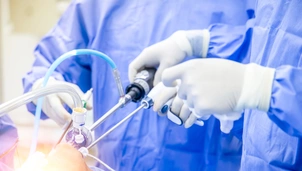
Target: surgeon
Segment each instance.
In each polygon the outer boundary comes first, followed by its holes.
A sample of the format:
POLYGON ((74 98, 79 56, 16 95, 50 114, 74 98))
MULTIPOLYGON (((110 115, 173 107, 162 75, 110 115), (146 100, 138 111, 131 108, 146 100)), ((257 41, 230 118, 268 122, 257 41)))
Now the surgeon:
POLYGON ((13 171, 14 167, 14 154, 17 146, 18 140, 18 135, 17 130, 11 119, 7 116, 6 115, 1 117, 0 118, 0 170, 3 171, 13 171))
MULTIPOLYGON (((178 97, 186 102, 184 103, 195 112, 185 118, 186 122, 194 122, 195 118, 202 117, 206 115, 213 114, 219 118, 223 116, 232 120, 237 118, 237 114, 244 110, 243 154, 241 164, 241 170, 302 170, 302 143, 301 139, 302 133, 302 127, 300 122, 302 118, 302 91, 301 49, 302 21, 299 16, 302 8, 302 1, 273 1, 265 0, 256 2, 254 26, 252 28, 252 34, 244 34, 251 37, 251 45, 245 43, 239 44, 231 40, 225 50, 238 49, 242 53, 238 53, 239 57, 245 50, 241 51, 244 47, 249 47, 248 64, 239 63, 236 58, 231 58, 235 61, 223 59, 196 59, 163 69, 161 79, 165 85, 171 87, 178 86, 178 97)), ((198 51, 199 56, 206 52, 208 57, 212 56, 214 44, 218 44, 216 34, 209 28, 210 37, 207 42, 203 41, 204 35, 204 30, 195 31, 182 31, 183 39, 175 39, 181 43, 171 48, 165 48, 166 52, 156 53, 160 55, 172 51, 182 52, 177 55, 187 56, 198 51), (196 33, 191 37, 192 32, 196 33)), ((162 45, 164 41, 147 48, 149 52, 155 52, 154 47, 162 45)), ((134 68, 142 68, 145 64, 138 66, 134 68)))
MULTIPOLYGON (((36 59, 30 72, 24 77, 23 82, 25 92, 35 89, 51 64, 62 54, 71 50, 81 48, 95 49, 105 53, 115 61, 119 69, 124 86, 129 85, 128 74, 128 65, 145 47, 165 39, 177 30, 200 29, 207 28, 210 24, 221 23, 232 25, 244 25, 248 17, 244 1, 237 0, 227 1, 220 0, 215 2, 208 0, 174 0, 162 1, 158 0, 132 1, 115 0, 110 1, 75 0, 71 4, 58 23, 39 43, 35 50, 36 59)), ((193 126, 189 129, 185 129, 174 124, 164 117, 160 117, 151 110, 143 110, 106 137, 98 145, 98 157, 115 170, 239 170, 241 152, 240 129, 237 137, 237 133, 223 134, 219 128, 219 122, 214 118, 210 118, 203 127, 193 126)), ((93 87, 94 117, 95 121, 118 102, 119 95, 110 68, 105 62, 94 56, 82 56, 64 61, 55 71, 51 83, 56 84, 62 82, 77 85, 83 93, 93 87)), ((69 119, 67 112, 60 103, 69 103, 58 94, 50 99, 52 100, 45 101, 43 119, 50 118, 55 120, 62 127, 69 119)), ((95 133, 97 138, 136 108, 138 104, 131 103, 109 118, 96 129, 95 133)), ((31 103, 27 106, 30 112, 35 112, 35 104, 31 103)))

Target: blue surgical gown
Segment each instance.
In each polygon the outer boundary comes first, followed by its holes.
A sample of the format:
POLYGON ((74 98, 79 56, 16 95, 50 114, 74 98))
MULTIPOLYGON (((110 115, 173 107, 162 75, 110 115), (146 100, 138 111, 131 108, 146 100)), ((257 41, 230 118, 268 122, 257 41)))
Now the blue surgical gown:
POLYGON ((0 170, 3 171, 13 171, 14 165, 14 153, 17 145, 18 139, 17 130, 12 121, 8 116, 4 116, 0 117, 0 170))
MULTIPOLYGON (((248 17, 243 0, 220 0, 216 1, 208 0, 147 0, 141 1, 135 0, 77 0, 72 2, 57 24, 38 44, 34 53, 36 57, 31 71, 24 77, 23 82, 25 92, 29 91, 36 80, 44 76, 48 68, 54 60, 67 51, 80 48, 88 48, 98 50, 107 54, 115 61, 121 74, 121 78, 124 86, 129 84, 127 76, 129 63, 145 48, 168 37, 176 30, 203 29, 214 23, 223 23, 231 25, 244 25, 248 17)), ((160 117, 151 110, 142 110, 102 140, 98 145, 99 158, 116 170, 216 170, 239 170, 242 145, 240 138, 233 133, 227 135, 220 132, 218 121, 211 117, 203 127, 194 126, 189 129, 185 129, 174 124, 164 117, 160 117)), ((118 102, 118 92, 110 68, 105 62, 94 56, 73 57, 65 61, 57 68, 53 76, 58 79, 78 84, 83 91, 86 91, 93 86, 94 117, 95 121, 118 102)), ((139 105, 131 103, 124 108, 119 110, 96 129, 96 137, 98 137, 136 108, 139 105)), ((34 112, 36 107, 32 103, 27 105, 29 111, 34 112)), ((48 118, 43 114, 41 118, 48 118)))
POLYGON ((208 56, 215 57, 225 58, 246 63, 256 63, 260 65, 275 68, 276 71, 272 87, 272 92, 269 109, 267 113, 255 110, 245 110, 244 115, 244 130, 242 135, 243 147, 241 166, 241 170, 302 170, 302 87, 302 20, 301 15, 302 1, 296 0, 261 0, 248 2, 255 5, 255 18, 251 19, 245 27, 239 26, 216 25, 209 27, 211 38, 209 49, 208 56), (241 30, 239 32, 231 33, 237 29, 241 30), (228 43, 224 45, 225 39, 228 39, 228 43), (224 34, 227 29, 228 34, 224 34))
POLYGON ((250 61, 261 65, 276 68, 275 78, 273 83, 270 107, 267 113, 253 110, 246 110, 244 120, 242 170, 246 170, 251 167, 256 170, 302 170, 302 110, 302 45, 302 20, 301 15, 302 1, 298 0, 277 0, 259 0, 256 5, 255 14, 255 25, 253 31, 251 50, 250 61))

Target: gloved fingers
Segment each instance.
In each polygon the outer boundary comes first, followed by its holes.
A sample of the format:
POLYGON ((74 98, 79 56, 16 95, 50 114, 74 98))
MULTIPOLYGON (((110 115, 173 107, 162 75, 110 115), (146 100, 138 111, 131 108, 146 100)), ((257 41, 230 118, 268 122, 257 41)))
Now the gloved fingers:
POLYGON ((175 115, 179 116, 183 105, 184 104, 182 100, 183 99, 180 99, 177 95, 173 100, 171 105, 170 107, 171 113, 172 111, 175 115))
POLYGON ((196 125, 203 126, 204 126, 204 121, 200 119, 197 119, 194 124, 196 125))
POLYGON ((182 80, 183 74, 187 67, 186 62, 179 64, 168 68, 163 71, 162 76, 162 81, 164 85, 168 87, 172 87, 177 86, 177 84, 176 80, 180 79, 181 80, 182 80))
POLYGON ((165 104, 167 102, 172 98, 175 97, 176 93, 176 90, 173 86, 172 88, 168 87, 163 87, 163 88, 160 92, 153 100, 154 101, 153 110, 156 112, 160 110, 165 104))
POLYGON ((185 104, 183 104, 183 105, 180 112, 179 116, 185 124, 186 121, 189 117, 191 113, 191 112, 187 105, 185 104))
POLYGON ((220 128, 222 132, 227 134, 230 133, 231 129, 232 130, 234 123, 234 121, 232 120, 219 120, 220 122, 220 128))
POLYGON ((233 113, 221 114, 213 114, 217 119, 222 120, 232 120, 234 121, 240 119, 242 115, 242 112, 231 112, 233 113))
POLYGON ((233 121, 237 120, 241 118, 243 112, 234 112, 230 113, 227 113, 226 115, 228 118, 228 120, 233 120, 233 121))
POLYGON ((223 114, 213 114, 215 118, 217 118, 219 120, 227 120, 228 119, 227 115, 223 114))
POLYGON ((61 102, 66 104, 66 105, 72 109, 75 107, 74 104, 72 97, 68 94, 66 93, 58 93, 57 95, 61 100, 61 102))
POLYGON ((129 65, 128 70, 128 78, 130 82, 133 82, 137 73, 146 67, 157 67, 159 64, 159 62, 155 55, 156 51, 156 45, 157 44, 153 45, 144 49, 129 65))
POLYGON ((187 96, 186 91, 188 87, 185 87, 181 85, 180 85, 176 87, 178 87, 178 89, 177 94, 179 98, 181 98, 184 102, 189 108, 194 108, 193 104, 192 102, 187 100, 187 96))
POLYGON ((226 133, 226 134, 230 132, 233 127, 234 123, 234 121, 239 119, 241 117, 242 113, 240 112, 232 112, 234 113, 222 114, 213 114, 215 118, 217 118, 220 122, 220 128, 222 132, 226 133))
POLYGON ((63 105, 60 99, 55 95, 56 96, 48 96, 47 98, 50 110, 49 111, 44 111, 44 112, 47 116, 55 121, 58 125, 63 126, 71 120, 71 115, 66 110, 63 105))
POLYGON ((200 126, 203 126, 204 124, 203 118, 204 118, 208 119, 209 117, 209 115, 203 115, 201 116, 197 115, 195 109, 191 109, 193 108, 190 109, 191 113, 189 117, 186 122, 187 122, 187 125, 185 125, 185 128, 191 127, 194 124, 196 124, 200 126))
POLYGON ((193 114, 191 112, 191 114, 187 120, 186 121, 184 125, 185 128, 189 128, 190 127, 197 121, 197 117, 193 114))
POLYGON ((209 115, 204 115, 200 117, 197 118, 203 120, 208 120, 211 116, 211 114, 207 114, 209 115))
POLYGON ((42 107, 42 111, 51 119, 57 123, 60 127, 63 126, 65 121, 61 119, 54 110, 51 103, 52 103, 53 99, 55 98, 59 99, 56 94, 53 94, 46 96, 44 99, 42 107))
MULTIPOLYGON (((72 97, 68 94, 64 93, 58 93, 58 95, 64 103, 68 105, 71 108, 75 107, 74 104, 72 97)), ((81 98, 82 100, 85 96, 85 95, 81 89, 76 85, 72 83, 66 83, 69 85, 73 87, 81 98)), ((87 100, 86 103, 86 108, 87 110, 91 110, 92 109, 92 105, 91 101, 87 100)))
POLYGON ((166 63, 163 62, 161 63, 160 64, 156 71, 154 78, 153 85, 157 85, 160 81, 161 83, 162 74, 165 69, 171 66, 166 63))
POLYGON ((128 68, 128 78, 131 84, 132 83, 134 82, 134 79, 139 70, 141 70, 142 66, 143 67, 142 65, 138 65, 136 59, 131 63, 130 64, 128 68))

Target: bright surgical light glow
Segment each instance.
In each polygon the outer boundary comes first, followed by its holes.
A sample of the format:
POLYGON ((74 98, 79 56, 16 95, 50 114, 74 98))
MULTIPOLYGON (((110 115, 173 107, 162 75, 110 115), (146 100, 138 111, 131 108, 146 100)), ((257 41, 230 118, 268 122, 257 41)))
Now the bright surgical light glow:
POLYGON ((44 171, 44 169, 43 169, 47 164, 48 162, 46 158, 46 155, 41 152, 36 152, 29 156, 29 157, 21 167, 16 170, 17 171, 44 171))

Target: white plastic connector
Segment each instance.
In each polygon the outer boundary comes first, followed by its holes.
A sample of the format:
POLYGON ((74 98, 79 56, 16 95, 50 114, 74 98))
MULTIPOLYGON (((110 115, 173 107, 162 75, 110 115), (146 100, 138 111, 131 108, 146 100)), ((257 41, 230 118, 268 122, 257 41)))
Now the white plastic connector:
POLYGON ((81 134, 79 134, 75 136, 75 142, 78 144, 85 142, 83 141, 85 140, 83 135, 81 134))
POLYGON ((85 125, 86 117, 87 110, 84 108, 76 108, 74 109, 73 110, 72 116, 73 122, 73 126, 80 129, 81 127, 85 125))
POLYGON ((88 149, 86 147, 82 147, 77 151, 82 152, 80 153, 84 156, 82 157, 86 157, 89 153, 88 149))

